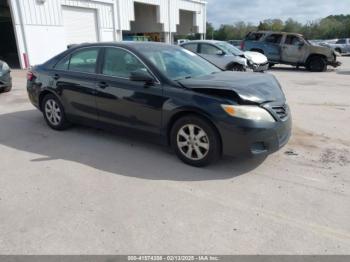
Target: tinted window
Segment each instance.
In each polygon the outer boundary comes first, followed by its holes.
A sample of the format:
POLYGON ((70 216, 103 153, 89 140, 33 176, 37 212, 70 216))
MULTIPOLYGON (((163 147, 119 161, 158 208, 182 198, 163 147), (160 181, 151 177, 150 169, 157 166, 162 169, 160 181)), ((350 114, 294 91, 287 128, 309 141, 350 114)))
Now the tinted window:
POLYGON ((68 69, 70 58, 69 54, 68 56, 63 59, 58 63, 56 64, 55 69, 60 70, 68 70, 68 69))
POLYGON ((143 70, 147 71, 146 67, 132 54, 124 49, 116 48, 107 48, 105 52, 105 56, 102 73, 105 75, 118 77, 125 78, 129 78, 131 73, 132 72, 140 70, 143 70))
POLYGON ((297 36, 292 35, 288 35, 286 38, 285 44, 289 45, 293 45, 296 46, 304 42, 297 36))
POLYGON ((70 60, 69 67, 69 71, 81 72, 90 73, 95 73, 97 57, 98 55, 98 49, 85 49, 81 51, 78 51, 72 55, 70 60))
POLYGON ((273 43, 278 44, 280 44, 282 39, 282 35, 280 34, 272 34, 268 36, 267 36, 265 40, 265 42, 273 43))
POLYGON ((260 33, 251 33, 247 35, 246 40, 255 41, 259 41, 264 34, 260 33))
POLYGON ((191 44, 187 44, 183 45, 183 47, 190 51, 195 52, 196 54, 197 50, 197 44, 193 44, 195 43, 191 44))
POLYGON ((210 75, 210 74, 222 71, 210 63, 206 60, 195 54, 185 49, 171 46, 142 46, 142 45, 138 47, 138 51, 142 53, 149 61, 153 63, 155 67, 162 72, 168 77, 173 80, 210 75))
POLYGON ((336 44, 346 44, 346 39, 341 39, 337 41, 336 44))
POLYGON ((206 44, 201 44, 200 52, 201 54, 210 55, 216 55, 220 50, 220 49, 212 45, 206 44))

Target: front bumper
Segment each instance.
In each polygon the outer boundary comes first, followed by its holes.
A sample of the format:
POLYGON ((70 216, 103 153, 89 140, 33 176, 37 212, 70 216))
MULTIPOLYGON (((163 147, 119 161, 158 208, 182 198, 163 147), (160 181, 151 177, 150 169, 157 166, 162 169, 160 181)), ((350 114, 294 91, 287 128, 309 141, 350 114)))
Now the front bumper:
POLYGON ((339 61, 335 61, 337 60, 329 62, 328 61, 328 65, 335 67, 338 67, 342 65, 343 64, 339 61))
POLYGON ((221 123, 218 128, 222 138, 223 150, 223 154, 232 156, 243 155, 248 156, 261 155, 265 155, 273 153, 277 151, 285 145, 287 144, 291 135, 292 125, 292 119, 290 115, 284 121, 280 120, 274 123, 260 123, 256 121, 237 119, 232 118, 229 122, 221 123))
POLYGON ((269 68, 269 64, 268 62, 264 64, 257 64, 249 65, 250 68, 255 72, 264 72, 268 70, 269 68))

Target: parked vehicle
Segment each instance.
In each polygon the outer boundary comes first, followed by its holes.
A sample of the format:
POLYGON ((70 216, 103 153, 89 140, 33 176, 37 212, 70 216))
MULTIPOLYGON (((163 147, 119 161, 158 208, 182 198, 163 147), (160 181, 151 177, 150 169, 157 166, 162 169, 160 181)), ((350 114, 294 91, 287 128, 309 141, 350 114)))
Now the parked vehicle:
POLYGON ((258 155, 272 153, 286 144, 291 134, 291 115, 282 90, 274 75, 232 72, 224 72, 199 56, 180 47, 157 43, 134 43, 102 43, 88 44, 72 47, 41 65, 35 66, 28 73, 27 89, 30 100, 41 111, 48 125, 55 130, 65 130, 72 122, 104 127, 130 128, 142 132, 142 137, 149 133, 157 136, 166 144, 170 144, 183 162, 195 166, 205 166, 219 158, 220 154, 231 155, 258 155))
POLYGON ((324 45, 329 47, 336 51, 337 52, 341 54, 350 54, 350 38, 343 38, 345 39, 340 39, 338 40, 334 43, 330 43, 328 42, 324 43, 324 45))
POLYGON ((238 49, 226 42, 221 41, 209 40, 203 40, 199 41, 192 41, 187 43, 181 44, 181 46, 199 55, 212 63, 218 67, 223 70, 240 71, 246 71, 247 68, 251 69, 255 72, 263 72, 267 70, 269 66, 268 60, 266 56, 260 53, 256 52, 244 52, 238 49))
POLYGON ((239 49, 240 49, 242 40, 231 40, 227 41, 228 43, 239 49))
POLYGON ((0 60, 0 92, 9 92, 12 88, 12 80, 10 72, 11 72, 10 68, 6 62, 0 60))
POLYGON ((305 66, 309 71, 316 72, 322 72, 327 70, 327 65, 337 67, 341 65, 341 63, 337 61, 337 54, 329 48, 317 45, 313 45, 301 35, 292 33, 276 32, 259 31, 257 32, 250 32, 242 43, 242 49, 259 52, 265 54, 268 58, 271 65, 278 63, 299 66, 305 66))
POLYGON ((177 45, 182 45, 180 44, 188 42, 191 40, 185 39, 178 39, 177 41, 177 45))

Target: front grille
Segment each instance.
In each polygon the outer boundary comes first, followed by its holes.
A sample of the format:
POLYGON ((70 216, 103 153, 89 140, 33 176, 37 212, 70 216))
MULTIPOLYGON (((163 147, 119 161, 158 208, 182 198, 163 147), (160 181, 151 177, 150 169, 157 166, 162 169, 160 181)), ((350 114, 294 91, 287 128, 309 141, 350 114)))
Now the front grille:
POLYGON ((283 120, 288 117, 288 106, 286 105, 282 105, 284 106, 273 106, 272 109, 278 117, 282 120, 283 120))

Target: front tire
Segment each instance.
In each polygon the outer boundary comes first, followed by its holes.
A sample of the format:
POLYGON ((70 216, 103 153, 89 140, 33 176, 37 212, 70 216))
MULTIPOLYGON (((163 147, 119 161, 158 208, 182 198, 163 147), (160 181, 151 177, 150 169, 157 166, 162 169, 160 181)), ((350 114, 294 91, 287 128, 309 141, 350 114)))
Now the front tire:
POLYGON ((66 118, 63 106, 62 105, 58 99, 53 95, 50 94, 45 96, 42 102, 42 111, 46 122, 52 129, 61 131, 66 129, 70 126, 66 118))
POLYGON ((308 62, 306 67, 307 67, 308 70, 312 72, 325 72, 327 69, 327 63, 325 58, 318 56, 314 56, 316 57, 311 57, 308 62))
POLYGON ((172 147, 180 160, 189 165, 197 167, 203 167, 215 162, 219 158, 221 150, 221 144, 219 136, 213 125, 208 121, 195 115, 190 115, 183 117, 176 121, 172 128, 170 136, 172 147))

